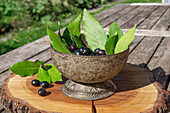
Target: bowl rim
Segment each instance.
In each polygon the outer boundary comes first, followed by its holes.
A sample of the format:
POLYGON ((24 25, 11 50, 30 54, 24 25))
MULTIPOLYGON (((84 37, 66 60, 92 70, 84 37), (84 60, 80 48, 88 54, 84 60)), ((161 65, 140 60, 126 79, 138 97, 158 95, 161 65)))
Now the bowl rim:
POLYGON ((57 53, 61 54, 65 55, 64 54, 78 57, 82 57, 86 58, 85 57, 92 58, 96 57, 94 58, 98 57, 102 57, 111 56, 116 56, 127 52, 128 50, 129 52, 129 46, 127 50, 126 48, 126 50, 116 54, 106 55, 93 56, 81 55, 77 55, 66 53, 60 52, 55 49, 54 48, 51 43, 50 48, 57 53))

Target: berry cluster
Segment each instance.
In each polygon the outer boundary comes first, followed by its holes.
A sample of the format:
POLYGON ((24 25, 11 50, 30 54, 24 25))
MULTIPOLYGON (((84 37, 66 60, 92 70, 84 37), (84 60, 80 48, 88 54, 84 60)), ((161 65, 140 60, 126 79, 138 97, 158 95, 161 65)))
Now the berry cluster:
POLYGON ((72 53, 73 51, 75 55, 81 55, 94 56, 102 55, 106 55, 105 50, 101 50, 98 48, 93 51, 90 50, 90 48, 84 47, 77 48, 76 44, 71 44, 70 46, 70 50, 72 53))
POLYGON ((38 94, 41 96, 45 96, 46 94, 46 90, 44 89, 49 87, 49 83, 46 81, 44 81, 40 83, 39 80, 35 79, 33 80, 32 80, 31 84, 36 87, 41 86, 43 88, 39 89, 38 94))

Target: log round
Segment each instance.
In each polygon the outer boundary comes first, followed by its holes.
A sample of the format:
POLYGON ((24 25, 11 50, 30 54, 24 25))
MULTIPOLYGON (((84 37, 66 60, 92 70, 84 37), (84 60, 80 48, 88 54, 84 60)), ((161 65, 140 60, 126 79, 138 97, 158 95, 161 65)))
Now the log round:
POLYGON ((141 112, 146 113, 150 113, 160 111, 158 112, 163 112, 167 109, 166 105, 166 101, 168 92, 163 89, 161 85, 157 82, 153 82, 155 76, 150 71, 144 68, 134 65, 126 64, 120 74, 116 76, 113 80, 117 87, 117 92, 113 95, 107 98, 100 100, 95 101, 91 101, 79 100, 68 97, 62 93, 61 88, 62 84, 64 83, 66 79, 62 82, 52 83, 51 87, 46 89, 48 94, 45 96, 39 96, 38 91, 41 87, 35 87, 31 85, 31 80, 36 79, 36 75, 27 77, 21 77, 17 75, 13 74, 8 78, 4 82, 3 87, 1 91, 1 100, 7 110, 15 113, 22 112, 20 113, 35 112, 39 112, 43 113, 45 112, 68 113, 119 113, 123 113, 130 112, 137 113, 141 112))

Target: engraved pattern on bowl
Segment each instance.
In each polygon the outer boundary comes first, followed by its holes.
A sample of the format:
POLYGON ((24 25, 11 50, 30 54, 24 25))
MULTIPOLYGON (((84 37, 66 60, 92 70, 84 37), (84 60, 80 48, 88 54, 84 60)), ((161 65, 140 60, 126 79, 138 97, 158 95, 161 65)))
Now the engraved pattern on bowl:
POLYGON ((64 53, 59 52, 56 50, 51 46, 51 52, 52 58, 57 68, 62 74, 63 75, 69 79, 71 79, 71 80, 83 83, 96 83, 103 82, 112 78, 116 76, 123 68, 126 63, 128 57, 129 49, 129 48, 121 53, 109 55, 95 56, 86 56, 80 55, 80 56, 72 54, 64 53))

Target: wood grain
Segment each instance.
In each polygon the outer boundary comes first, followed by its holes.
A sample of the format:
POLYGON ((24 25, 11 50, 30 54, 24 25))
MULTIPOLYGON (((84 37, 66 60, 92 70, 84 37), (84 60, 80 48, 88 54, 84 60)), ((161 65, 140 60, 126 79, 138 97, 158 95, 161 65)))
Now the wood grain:
POLYGON ((154 52, 156 48, 160 42, 161 41, 161 37, 145 37, 141 42, 129 56, 128 61, 126 62, 134 64, 138 64, 138 65, 143 63, 147 64, 147 63, 154 52))
MULTIPOLYGON (((51 59, 51 56, 50 49, 46 49, 45 51, 41 52, 38 54, 26 60, 33 61, 35 61, 37 59, 41 61, 45 61, 46 62, 51 59)), ((1 89, 4 80, 10 76, 11 71, 9 70, 7 70, 1 74, 0 75, 0 87, 1 89)))
POLYGON ((143 10, 144 11, 140 13, 130 20, 120 27, 124 29, 129 29, 133 27, 135 24, 139 25, 144 19, 148 17, 148 15, 150 15, 154 10, 158 8, 157 6, 151 6, 153 7, 149 7, 143 10))
POLYGON ((124 5, 117 5, 108 9, 105 10, 93 16, 96 18, 97 18, 98 21, 100 21, 108 17, 109 16, 114 14, 115 13, 120 11, 126 7, 130 6, 128 5, 122 4, 124 5))
MULTIPOLYGON (((120 26, 124 24, 134 17, 148 7, 146 6, 141 6, 139 7, 138 7, 134 10, 133 10, 126 15, 122 15, 121 18, 120 17, 117 21, 116 19, 116 23, 120 26)), ((107 26, 105 27, 108 28, 111 26, 109 25, 107 26)))
POLYGON ((164 38, 162 41, 162 42, 153 56, 148 65, 149 68, 152 69, 159 67, 160 67, 164 69, 166 75, 170 75, 170 38, 164 38))
MULTIPOLYGON (((164 95, 166 96, 168 93, 164 90, 160 89, 161 85, 157 82, 152 83, 149 79, 149 77, 153 77, 152 73, 144 68, 135 65, 127 64, 120 74, 115 78, 113 80, 116 85, 118 89, 116 93, 112 96, 108 98, 96 101, 94 101, 93 107, 95 107, 97 112, 98 113, 128 112, 130 111, 135 113, 136 112, 141 112, 145 111, 149 112, 161 109, 162 110, 166 110, 166 106, 164 102, 166 102, 164 95)), ((35 87, 31 85, 31 80, 37 77, 35 76, 26 77, 22 77, 13 74, 9 78, 5 80, 1 94, 3 104, 4 104, 6 109, 13 112, 23 112, 21 113, 30 112, 46 112, 79 113, 87 113, 92 112, 92 101, 87 101, 79 100, 68 97, 61 92, 61 88, 62 82, 53 83, 51 88, 45 89, 49 92, 49 95, 42 97, 37 94, 37 92, 40 87, 35 87)))
POLYGON ((46 35, 45 37, 44 37, 33 42, 23 46, 23 47, 18 48, 12 51, 0 56, 0 60, 1 64, 0 69, 0 73, 9 68, 14 64, 20 61, 26 60, 28 58, 40 52, 41 51, 45 50, 45 49, 49 48, 50 45, 50 41, 46 35))
POLYGON ((135 36, 135 38, 131 44, 130 45, 130 54, 134 48, 135 50, 135 48, 144 38, 144 36, 135 36))
MULTIPOLYGON (((21 113, 28 112, 40 112, 38 111, 45 112, 50 112, 75 113, 79 113, 81 110, 81 113, 87 113, 91 112, 91 101, 84 101, 75 99, 68 97, 61 92, 61 87, 63 82, 58 82, 58 84, 53 83, 51 88, 46 89, 49 94, 49 95, 42 97, 37 94, 39 93, 37 93, 40 88, 41 87, 35 87, 31 85, 31 81, 36 78, 36 76, 26 77, 21 77, 17 75, 13 75, 7 80, 8 82, 9 83, 5 85, 7 86, 9 92, 3 92, 5 93, 1 95, 4 99, 4 100, 8 99, 7 94, 6 96, 7 93, 11 95, 8 95, 14 97, 13 101, 16 101, 12 104, 14 105, 11 109, 6 106, 6 110, 7 109, 13 112, 23 112, 21 113), (19 109, 22 107, 24 107, 24 109, 19 109)), ((6 101, 3 101, 3 103, 4 105, 6 101)), ((2 91, 4 90, 3 88, 2 91)), ((9 99, 8 102, 10 101, 9 99)))
POLYGON ((153 12, 150 16, 149 14, 149 18, 148 16, 137 28, 138 29, 151 29, 154 25, 162 16, 168 8, 168 6, 164 6, 163 8, 162 6, 160 7, 154 11, 153 12))
MULTIPOLYGON (((161 105, 162 105, 158 98, 160 98, 161 95, 158 89, 160 88, 164 93, 168 93, 166 91, 161 89, 160 87, 161 87, 159 83, 155 82, 152 83, 149 78, 150 74, 152 77, 152 73, 150 73, 147 69, 132 65, 127 65, 129 66, 125 66, 125 67, 122 71, 117 77, 113 79, 114 82, 118 88, 117 93, 113 96, 110 97, 106 99, 95 101, 95 104, 94 102, 97 112, 98 113, 119 113, 117 112, 123 113, 127 113, 131 112, 136 113, 141 113, 145 112, 146 113, 157 112, 158 109, 160 109, 160 111, 164 111, 167 109, 166 108, 163 104, 164 108, 163 109, 157 106, 158 104, 161 105), (155 100, 156 98, 156 102, 155 100), (153 107, 154 105, 154 109, 153 107)), ((164 105, 165 100, 163 100, 164 102, 163 101, 164 105)))
POLYGON ((164 14, 159 20, 153 27, 152 30, 155 30, 164 31, 168 30, 168 28, 170 25, 170 18, 169 20, 170 16, 170 6, 168 9, 164 14))
POLYGON ((47 61, 51 59, 51 56, 50 49, 48 49, 44 51, 35 56, 30 58, 31 59, 27 59, 30 61, 34 61, 38 59, 38 60, 43 61, 47 61))
MULTIPOLYGON (((25 45, 12 51, 0 56, 0 60, 1 64, 0 69, 0 73, 1 73, 6 70, 7 70, 14 64, 21 61, 26 60, 45 50, 49 48, 50 46, 50 40, 48 36, 45 36, 31 43, 25 45)), ((62 30, 61 28, 61 33, 63 32, 65 28, 63 28, 62 30)))
POLYGON ((137 6, 132 6, 134 7, 131 6, 129 6, 127 7, 122 10, 118 12, 113 14, 114 15, 111 15, 107 18, 101 21, 100 20, 100 25, 101 23, 102 27, 106 27, 107 25, 111 24, 122 16, 127 14, 132 11, 136 9, 134 8, 137 8, 137 6))

